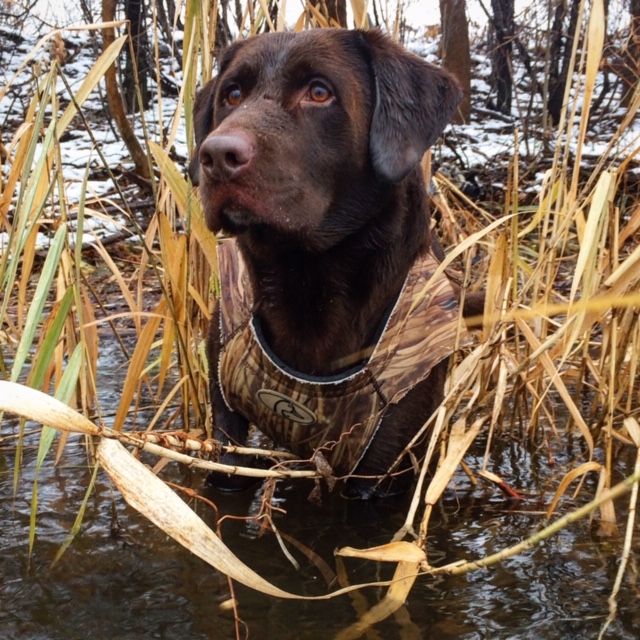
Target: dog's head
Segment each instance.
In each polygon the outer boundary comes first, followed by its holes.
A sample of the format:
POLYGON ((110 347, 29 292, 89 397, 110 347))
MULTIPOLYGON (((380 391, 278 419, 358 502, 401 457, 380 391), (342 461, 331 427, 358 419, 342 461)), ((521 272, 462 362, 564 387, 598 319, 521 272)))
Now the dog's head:
POLYGON ((323 29, 297 33, 267 34, 236 43, 225 51, 217 77, 203 88, 196 97, 194 121, 197 148, 189 169, 193 182, 199 185, 209 228, 238 234, 250 229, 265 228, 301 239, 308 247, 327 248, 364 225, 379 211, 381 197, 410 174, 447 124, 463 94, 451 75, 410 53, 378 31, 355 31, 323 29))

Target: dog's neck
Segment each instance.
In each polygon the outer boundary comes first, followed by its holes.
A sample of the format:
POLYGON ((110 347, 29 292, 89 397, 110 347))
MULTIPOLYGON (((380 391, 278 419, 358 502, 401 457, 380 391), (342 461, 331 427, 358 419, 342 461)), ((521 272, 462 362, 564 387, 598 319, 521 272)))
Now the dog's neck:
MULTIPOLYGON (((264 238, 250 231, 239 238, 239 245, 248 268, 254 295, 254 313, 259 319, 268 344, 278 357, 290 367, 307 374, 326 375, 338 373, 366 358, 378 328, 386 312, 396 299, 416 258, 430 248, 429 214, 420 195, 405 188, 388 200, 369 224, 330 248, 318 253, 301 249, 297 243, 264 238)), ((425 188, 421 180, 417 180, 415 188, 425 188)))

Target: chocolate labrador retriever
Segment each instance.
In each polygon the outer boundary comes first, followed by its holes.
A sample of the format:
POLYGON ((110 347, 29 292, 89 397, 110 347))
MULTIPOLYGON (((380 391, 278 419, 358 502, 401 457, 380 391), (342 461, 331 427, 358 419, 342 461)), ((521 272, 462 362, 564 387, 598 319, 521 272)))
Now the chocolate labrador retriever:
MULTIPOLYGON (((194 113, 197 149, 189 171, 199 188, 208 227, 227 236, 219 244, 221 295, 210 327, 207 344, 216 439, 243 444, 250 423, 305 460, 322 453, 336 476, 346 477, 345 494, 363 498, 405 490, 425 446, 411 441, 442 400, 448 357, 462 335, 456 291, 445 276, 432 277, 438 265, 430 233, 430 217, 420 159, 445 128, 463 94, 452 76, 408 52, 378 31, 319 30, 266 34, 233 44, 224 52, 217 77, 198 92, 194 113)), ((233 488, 239 477, 217 478, 217 483, 233 488)), ((224 462, 240 462, 228 455, 224 462)))

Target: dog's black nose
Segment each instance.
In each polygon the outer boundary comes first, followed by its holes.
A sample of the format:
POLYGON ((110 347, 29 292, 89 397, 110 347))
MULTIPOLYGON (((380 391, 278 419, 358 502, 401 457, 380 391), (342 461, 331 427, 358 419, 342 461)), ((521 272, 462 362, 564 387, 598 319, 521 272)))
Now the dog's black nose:
POLYGON ((255 155, 255 147, 253 142, 246 134, 235 133, 224 135, 211 135, 202 143, 199 154, 199 158, 202 169, 210 178, 221 180, 230 180, 238 178, 249 168, 255 155))

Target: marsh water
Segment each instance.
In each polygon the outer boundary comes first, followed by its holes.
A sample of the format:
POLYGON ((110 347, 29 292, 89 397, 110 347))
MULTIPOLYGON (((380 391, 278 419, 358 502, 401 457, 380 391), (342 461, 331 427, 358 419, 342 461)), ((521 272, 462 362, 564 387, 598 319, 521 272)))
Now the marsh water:
MULTIPOLYGON (((228 581, 128 507, 102 471, 89 500, 80 533, 58 562, 51 566, 79 511, 92 471, 83 439, 71 439, 57 467, 49 459, 40 472, 38 514, 34 551, 29 558, 29 527, 37 435, 28 435, 17 493, 13 494, 14 442, 8 438, 17 427, 4 416, 0 448, 0 639, 200 639, 237 637, 233 615, 223 605, 230 597, 228 581)), ((368 631, 364 637, 378 639, 596 639, 609 612, 608 598, 615 580, 623 539, 600 535, 597 524, 582 520, 531 551, 491 568, 457 577, 418 579, 403 609, 368 631)), ((536 452, 506 439, 495 446, 491 469, 530 499, 516 504, 488 485, 472 486, 462 473, 447 491, 431 520, 428 552, 431 565, 478 558, 515 544, 544 526, 544 504, 578 451, 557 451, 550 466, 547 448, 536 452)), ((314 551, 335 571, 334 549, 341 546, 366 547, 388 542, 404 521, 408 499, 387 500, 371 504, 347 501, 334 494, 319 507, 306 500, 312 485, 301 482, 277 486, 274 517, 278 530, 314 551)), ((385 590, 372 588, 324 602, 279 601, 234 583, 242 637, 279 640, 332 638, 357 620, 360 613, 381 599, 385 590)), ((285 538, 285 543, 300 565, 297 570, 284 555, 275 536, 251 521, 227 519, 222 526, 223 539, 244 562, 279 586, 293 592, 310 595, 326 593, 329 587, 317 565, 285 538)), ((640 637, 638 557, 634 549, 619 596, 617 614, 604 638, 635 639, 640 637)), ((245 516, 257 513, 262 497, 260 487, 237 494, 204 491, 222 513, 245 516)), ((344 563, 351 584, 390 578, 390 567, 348 559, 344 563)), ((174 466, 162 476, 202 491, 204 476, 174 466)), ((121 376, 105 366, 100 388, 117 397, 121 376)), ((467 460, 471 467, 482 464, 482 442, 467 460)), ((201 504, 196 507, 204 518, 213 521, 211 509, 201 504)), ((624 500, 619 504, 620 532, 624 531, 624 500)), ((629 460, 620 466, 618 480, 629 472, 629 460)), ((584 495, 592 495, 595 487, 587 482, 584 495)), ((567 501, 561 506, 565 511, 574 505, 567 501)), ((108 364, 108 349, 102 362, 108 364)))

